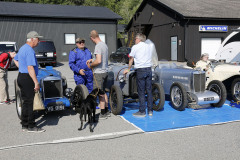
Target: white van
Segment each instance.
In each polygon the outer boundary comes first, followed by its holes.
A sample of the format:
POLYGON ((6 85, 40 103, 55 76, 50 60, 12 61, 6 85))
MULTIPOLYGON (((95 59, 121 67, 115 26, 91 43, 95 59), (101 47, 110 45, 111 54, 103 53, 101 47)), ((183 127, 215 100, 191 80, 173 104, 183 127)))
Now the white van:
POLYGON ((215 60, 222 61, 227 62, 225 63, 240 62, 240 26, 239 28, 235 30, 227 37, 225 39, 222 43, 218 51, 215 56, 215 60))
MULTIPOLYGON (((13 52, 18 50, 16 43, 17 42, 4 41, 0 41, 0 52, 3 52, 1 53, 6 52, 13 52)), ((17 68, 14 62, 15 61, 12 61, 10 67, 9 65, 10 70, 12 68, 17 68)))

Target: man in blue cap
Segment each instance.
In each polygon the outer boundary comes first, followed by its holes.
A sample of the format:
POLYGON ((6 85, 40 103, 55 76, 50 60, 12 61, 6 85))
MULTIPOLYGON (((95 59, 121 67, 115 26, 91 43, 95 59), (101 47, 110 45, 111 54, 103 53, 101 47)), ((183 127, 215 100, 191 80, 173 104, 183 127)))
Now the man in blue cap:
POLYGON ((85 47, 85 39, 81 38, 77 38, 76 41, 76 45, 77 47, 70 51, 69 56, 69 65, 71 69, 74 73, 74 78, 76 85, 81 84, 85 85, 88 89, 89 93, 91 93, 93 89, 93 75, 92 70, 88 68, 87 63, 86 65, 87 60, 92 59, 92 55, 89 49, 85 47))
POLYGON ((39 91, 40 87, 39 83, 37 79, 38 71, 38 63, 36 58, 35 51, 32 49, 37 46, 39 41, 39 38, 43 38, 36 31, 32 31, 27 34, 27 39, 26 44, 23 45, 20 49, 18 53, 14 58, 16 66, 18 66, 19 70, 19 72, 17 80, 18 86, 20 87, 22 100, 23 100, 22 111, 21 119, 22 129, 23 131, 32 132, 44 132, 45 130, 36 126, 34 114, 33 109, 34 93, 35 91, 39 91))

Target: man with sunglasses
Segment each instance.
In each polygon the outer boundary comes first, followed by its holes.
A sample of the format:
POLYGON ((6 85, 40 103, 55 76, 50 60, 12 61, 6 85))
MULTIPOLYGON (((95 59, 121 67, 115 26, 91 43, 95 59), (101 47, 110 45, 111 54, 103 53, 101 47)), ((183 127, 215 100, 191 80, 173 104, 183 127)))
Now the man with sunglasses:
POLYGON ((82 84, 86 86, 88 89, 89 93, 91 93, 93 89, 93 74, 91 68, 90 70, 86 64, 87 60, 92 59, 92 55, 89 49, 85 47, 85 39, 81 38, 77 38, 76 41, 76 45, 77 47, 70 51, 69 56, 69 65, 71 69, 74 73, 74 78, 76 85, 82 84))

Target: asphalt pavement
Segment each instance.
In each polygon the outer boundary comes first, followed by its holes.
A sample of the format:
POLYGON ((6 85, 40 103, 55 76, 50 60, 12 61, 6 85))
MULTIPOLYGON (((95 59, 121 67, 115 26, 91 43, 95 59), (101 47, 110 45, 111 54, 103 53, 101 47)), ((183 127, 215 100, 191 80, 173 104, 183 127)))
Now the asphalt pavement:
MULTIPOLYGON (((38 125, 47 130, 43 133, 28 133, 21 130, 20 121, 17 116, 15 103, 8 105, 0 105, 0 116, 2 121, 0 121, 0 160, 25 160, 29 159, 40 160, 54 160, 79 159, 88 160, 129 159, 133 160, 142 159, 185 160, 204 160, 208 159, 215 160, 237 160, 240 156, 240 138, 238 135, 240 132, 240 122, 237 121, 218 125, 209 125, 173 130, 147 133, 142 131, 119 116, 112 116, 105 120, 100 120, 94 126, 94 132, 90 133, 87 124, 82 132, 77 130, 80 124, 79 117, 74 111, 70 110, 49 113, 41 115, 39 113, 36 121, 38 125)), ((69 88, 75 88, 75 83, 73 78, 73 74, 69 68, 67 61, 59 64, 54 68, 60 71, 67 79, 69 88)), ((15 98, 13 81, 17 78, 18 71, 8 71, 9 83, 9 90, 11 98, 15 98)), ((97 114, 100 112, 97 109, 97 114)))

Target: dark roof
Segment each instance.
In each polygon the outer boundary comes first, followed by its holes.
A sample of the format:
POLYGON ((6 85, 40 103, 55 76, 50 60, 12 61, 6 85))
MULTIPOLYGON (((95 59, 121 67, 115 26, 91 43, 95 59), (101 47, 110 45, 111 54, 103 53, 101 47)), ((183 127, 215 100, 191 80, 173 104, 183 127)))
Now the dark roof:
POLYGON ((113 19, 118 20, 123 18, 117 14, 113 12, 109 9, 105 7, 82 6, 62 5, 41 4, 29 3, 6 2, 5 2, 0 2, 0 15, 3 16, 14 16, 41 17, 62 18, 70 18, 91 19, 113 19))
POLYGON ((239 10, 240 6, 240 1, 238 0, 155 0, 161 4, 187 18, 192 18, 190 17, 197 18, 210 18, 235 19, 240 18, 240 14, 239 10))
MULTIPOLYGON (((240 14, 239 10, 240 6, 240 0, 151 0, 158 3, 162 6, 178 14, 183 18, 189 18, 196 19, 200 18, 213 19, 240 19, 240 14)), ((143 0, 143 1, 137 10, 136 13, 141 12, 149 0, 143 0)), ((126 30, 127 32, 130 28, 133 21, 133 17, 126 26, 126 30)))

